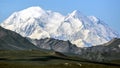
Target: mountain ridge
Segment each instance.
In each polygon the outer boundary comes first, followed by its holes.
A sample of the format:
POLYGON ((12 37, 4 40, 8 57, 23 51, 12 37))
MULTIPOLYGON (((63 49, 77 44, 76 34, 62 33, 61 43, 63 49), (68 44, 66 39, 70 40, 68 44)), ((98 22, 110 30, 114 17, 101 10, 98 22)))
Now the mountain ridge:
POLYGON ((50 51, 56 52, 55 53, 56 55, 61 56, 62 56, 62 53, 67 55, 71 55, 73 54, 77 56, 91 61, 104 62, 114 60, 120 60, 120 38, 116 38, 112 40, 107 43, 95 46, 89 47, 85 47, 81 48, 76 46, 69 41, 65 41, 52 38, 48 38, 37 40, 36 38, 35 40, 27 38, 29 39, 24 38, 15 32, 9 30, 3 29, 5 28, 0 27, 0 51, 5 50, 10 51, 8 50, 17 51, 15 50, 20 51, 32 51, 36 50, 45 52, 50 51))
POLYGON ((64 16, 61 14, 60 13, 51 11, 45 10, 39 7, 32 7, 19 11, 13 14, 1 24, 1 26, 7 29, 9 29, 18 33, 25 37, 27 37, 35 39, 49 38, 53 38, 61 40, 69 40, 74 44, 78 46, 76 47, 85 47, 98 45, 107 42, 116 37, 119 37, 119 34, 116 32, 115 32, 105 24, 99 19, 94 16, 87 16, 83 15, 80 11, 76 10, 66 16, 64 16))
POLYGON ((75 45, 70 43, 70 41, 65 41, 52 38, 46 38, 44 39, 36 40, 38 39, 33 40, 30 40, 32 43, 42 49, 44 49, 51 50, 56 52, 60 52, 64 54, 73 54, 88 60, 100 62, 104 62, 112 60, 119 60, 120 58, 119 59, 120 55, 119 56, 120 52, 120 38, 115 38, 108 42, 104 44, 99 45, 90 47, 85 47, 81 48, 76 46, 75 45))
POLYGON ((18 34, 12 31, 8 30, 5 29, 0 26, 0 50, 34 50, 39 49, 39 48, 35 46, 25 38, 24 38, 18 34))

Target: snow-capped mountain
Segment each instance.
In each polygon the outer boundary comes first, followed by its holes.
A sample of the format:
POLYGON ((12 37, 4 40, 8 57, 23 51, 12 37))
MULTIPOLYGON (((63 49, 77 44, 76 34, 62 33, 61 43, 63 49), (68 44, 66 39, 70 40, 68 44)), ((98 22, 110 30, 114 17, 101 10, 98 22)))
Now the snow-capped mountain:
POLYGON ((61 40, 69 40, 74 44, 75 44, 79 47, 84 47, 97 45, 105 43, 115 37, 119 37, 119 34, 111 29, 102 21, 94 16, 86 16, 80 12, 81 11, 76 10, 66 16, 63 15, 57 12, 54 12, 49 10, 45 10, 39 7, 31 7, 29 8, 28 8, 18 12, 15 12, 1 24, 1 26, 7 29, 9 29, 18 33, 22 35, 23 36, 35 39, 47 38, 53 38, 61 40))

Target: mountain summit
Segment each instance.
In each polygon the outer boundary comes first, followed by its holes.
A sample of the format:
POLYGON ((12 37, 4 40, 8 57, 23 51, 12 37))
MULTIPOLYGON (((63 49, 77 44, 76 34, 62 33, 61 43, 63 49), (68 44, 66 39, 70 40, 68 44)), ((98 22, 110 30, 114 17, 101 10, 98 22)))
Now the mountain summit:
POLYGON ((97 45, 105 43, 115 37, 119 37, 118 33, 113 31, 112 29, 108 27, 105 23, 96 17, 94 16, 86 16, 80 12, 81 11, 76 10, 66 16, 63 15, 57 12, 56 12, 45 10, 39 7, 32 7, 25 9, 21 11, 17 12, 14 13, 1 24, 1 26, 7 29, 9 29, 18 33, 22 35, 23 36, 35 39, 48 38, 53 38, 61 40, 69 40, 74 44, 75 44, 79 47, 85 47, 97 45))

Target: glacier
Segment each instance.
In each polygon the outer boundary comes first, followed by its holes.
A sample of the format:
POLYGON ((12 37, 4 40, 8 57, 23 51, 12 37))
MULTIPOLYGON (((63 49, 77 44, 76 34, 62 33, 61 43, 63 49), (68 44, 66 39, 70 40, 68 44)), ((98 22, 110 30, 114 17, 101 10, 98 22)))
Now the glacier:
POLYGON ((61 14, 57 12, 54 12, 50 10, 45 10, 38 6, 34 6, 17 12, 15 12, 3 22, 0 25, 5 28, 16 32, 25 37, 28 37, 34 39, 52 38, 58 39, 61 40, 67 40, 71 41, 71 43, 76 45, 78 47, 87 47, 99 45, 107 42, 116 37, 119 37, 119 34, 111 29, 110 27, 101 20, 98 18, 94 16, 87 16, 81 13, 80 11, 76 10, 75 10, 71 13, 67 15, 66 16, 61 14))

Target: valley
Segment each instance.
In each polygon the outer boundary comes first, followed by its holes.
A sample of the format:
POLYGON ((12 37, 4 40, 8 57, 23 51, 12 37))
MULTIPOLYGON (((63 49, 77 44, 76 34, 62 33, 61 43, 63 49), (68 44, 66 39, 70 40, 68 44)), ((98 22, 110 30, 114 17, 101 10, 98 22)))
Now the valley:
POLYGON ((65 56, 55 53, 57 52, 52 51, 48 51, 44 50, 46 51, 35 50, 31 51, 25 50, 20 51, 22 50, 0 50, 0 68, 97 68, 95 67, 100 68, 119 68, 120 66, 120 61, 117 61, 117 64, 114 60, 114 62, 111 61, 102 63, 103 62, 94 62, 81 58, 77 56, 73 56, 67 55, 69 56, 65 56))

